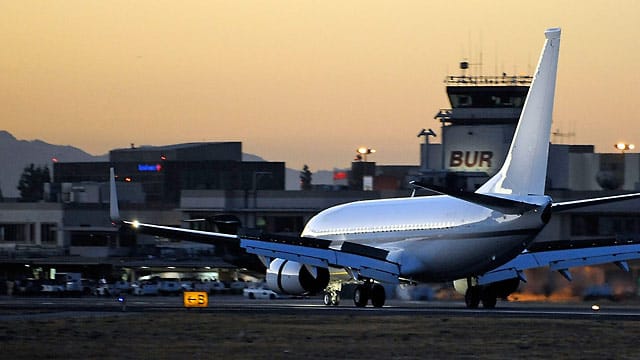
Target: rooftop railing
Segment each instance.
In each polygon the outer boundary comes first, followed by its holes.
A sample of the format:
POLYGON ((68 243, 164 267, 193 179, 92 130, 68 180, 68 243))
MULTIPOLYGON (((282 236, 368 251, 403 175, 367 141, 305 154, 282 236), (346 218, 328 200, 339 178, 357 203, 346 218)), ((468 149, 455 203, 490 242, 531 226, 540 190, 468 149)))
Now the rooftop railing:
POLYGON ((517 86, 529 86, 533 80, 533 76, 509 76, 505 74, 501 76, 447 76, 444 82, 448 85, 457 85, 462 86, 477 85, 481 86, 492 85, 517 86))

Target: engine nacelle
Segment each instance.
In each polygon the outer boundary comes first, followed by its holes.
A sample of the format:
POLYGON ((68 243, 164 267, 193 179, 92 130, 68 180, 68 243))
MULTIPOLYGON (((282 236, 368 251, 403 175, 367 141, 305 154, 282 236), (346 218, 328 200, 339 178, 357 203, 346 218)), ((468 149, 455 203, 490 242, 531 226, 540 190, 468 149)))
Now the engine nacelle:
POLYGON ((272 290, 279 293, 293 295, 305 295, 317 293, 325 289, 329 282, 329 269, 306 265, 297 262, 281 259, 276 259, 271 262, 266 274, 266 282, 268 287, 272 290))

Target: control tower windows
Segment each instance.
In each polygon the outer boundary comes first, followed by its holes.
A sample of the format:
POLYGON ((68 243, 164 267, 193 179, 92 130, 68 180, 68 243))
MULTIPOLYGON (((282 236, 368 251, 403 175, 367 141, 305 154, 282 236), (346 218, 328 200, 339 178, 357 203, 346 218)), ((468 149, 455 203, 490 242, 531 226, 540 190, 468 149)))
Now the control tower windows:
POLYGON ((483 86, 449 86, 447 91, 451 104, 454 109, 467 107, 478 108, 522 108, 528 91, 528 87, 506 86, 491 87, 483 86))

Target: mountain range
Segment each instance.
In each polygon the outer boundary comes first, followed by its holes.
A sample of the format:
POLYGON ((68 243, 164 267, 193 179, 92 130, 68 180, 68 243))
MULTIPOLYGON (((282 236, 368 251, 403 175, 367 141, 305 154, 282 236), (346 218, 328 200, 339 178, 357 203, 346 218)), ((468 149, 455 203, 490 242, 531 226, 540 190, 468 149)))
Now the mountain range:
POLYGON ((25 168, 32 164, 36 166, 48 166, 51 170, 53 159, 63 162, 81 162, 104 161, 108 161, 108 155, 94 156, 85 152, 78 148, 68 145, 54 145, 38 140, 18 140, 13 135, 6 131, 0 131, 0 174, 0 188, 4 197, 9 198, 15 198, 19 197, 19 192, 17 188, 21 174, 25 168))
MULTIPOLYGON (((8 198, 19 198, 19 192, 17 188, 21 175, 25 168, 32 164, 36 166, 48 166, 51 170, 53 159, 60 162, 85 162, 108 161, 108 154, 94 156, 74 146, 50 144, 40 140, 20 140, 7 131, 0 130, 0 176, 0 190, 3 197, 8 198)), ((286 190, 299 190, 299 178, 300 170, 286 168, 286 190)), ((330 184, 332 180, 332 171, 318 171, 313 174, 313 184, 330 184)), ((243 161, 265 161, 262 157, 250 154, 243 154, 243 161)))

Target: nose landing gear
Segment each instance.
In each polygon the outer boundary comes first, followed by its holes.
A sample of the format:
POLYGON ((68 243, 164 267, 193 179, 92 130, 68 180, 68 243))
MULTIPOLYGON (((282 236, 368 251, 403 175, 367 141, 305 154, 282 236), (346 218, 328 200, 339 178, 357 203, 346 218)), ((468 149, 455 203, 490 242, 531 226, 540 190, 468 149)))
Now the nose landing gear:
POLYGON ((339 292, 326 292, 323 298, 323 301, 324 305, 329 306, 338 306, 340 302, 340 296, 339 292))

